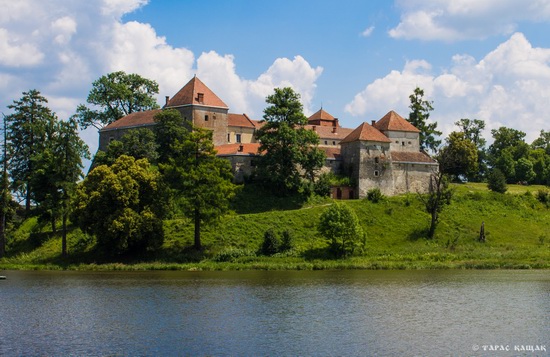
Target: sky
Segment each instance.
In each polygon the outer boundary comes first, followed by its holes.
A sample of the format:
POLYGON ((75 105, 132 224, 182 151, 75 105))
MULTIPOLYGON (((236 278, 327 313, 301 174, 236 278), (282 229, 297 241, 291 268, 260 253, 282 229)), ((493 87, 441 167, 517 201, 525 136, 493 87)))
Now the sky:
MULTIPOLYGON (((457 128, 453 124, 461 118, 480 119, 486 122, 485 138, 491 143, 490 130, 505 126, 525 132, 529 143, 538 137, 540 130, 550 131, 550 0, 372 0, 368 1, 288 0, 268 1, 246 0, 85 0, 0 0, 0 113, 9 114, 7 106, 22 97, 22 92, 37 88, 49 101, 48 106, 63 120, 73 115, 78 104, 85 103, 93 81, 108 73, 120 70, 155 80, 159 85, 158 101, 160 105, 196 75, 228 105, 231 113, 245 113, 254 119, 261 119, 266 97, 277 87, 290 86, 300 93, 306 116, 322 108, 339 119, 342 126, 351 128, 379 119, 391 110, 408 118, 411 93, 418 86, 435 107, 429 119, 436 122, 444 137, 457 128)), ((99 143, 97 130, 90 128, 80 133, 94 154, 99 143)))

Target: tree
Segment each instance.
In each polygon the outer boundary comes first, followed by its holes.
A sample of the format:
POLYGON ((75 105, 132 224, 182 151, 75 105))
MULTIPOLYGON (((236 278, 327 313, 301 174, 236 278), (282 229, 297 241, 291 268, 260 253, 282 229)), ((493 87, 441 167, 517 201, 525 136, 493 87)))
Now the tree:
POLYGON ((153 169, 146 159, 135 160, 132 156, 121 155, 111 166, 101 165, 92 170, 78 187, 74 201, 75 209, 72 215, 73 219, 83 231, 96 236, 99 249, 108 254, 122 254, 130 252, 140 252, 157 249, 162 245, 164 237, 162 219, 166 216, 168 198, 158 171, 153 169))
POLYGON ((169 158, 178 156, 179 144, 183 138, 187 136, 190 128, 190 123, 184 120, 184 119, 179 111, 174 109, 167 109, 161 111, 155 115, 154 119, 156 124, 154 129, 156 136, 158 159, 159 162, 163 163, 167 162, 169 158))
POLYGON ((120 140, 114 140, 110 142, 105 152, 99 151, 94 158, 94 167, 101 164, 111 165, 119 156, 124 155, 132 156, 136 159, 146 158, 151 163, 156 163, 158 158, 156 138, 155 133, 151 130, 147 128, 140 128, 138 129, 131 129, 120 138, 120 140))
POLYGON ((504 174, 508 182, 513 182, 517 181, 516 174, 516 166, 519 159, 528 157, 530 149, 529 145, 524 140, 526 133, 511 128, 501 127, 498 129, 493 129, 491 132, 494 139, 493 143, 489 148, 489 160, 492 167, 497 168, 504 174))
POLYGON ((437 122, 431 123, 428 122, 430 113, 433 109, 432 102, 423 99, 424 97, 424 91, 417 86, 409 97, 411 103, 409 107, 411 111, 409 115, 408 121, 417 128, 420 132, 419 138, 421 151, 429 149, 435 151, 441 143, 441 141, 435 138, 443 133, 437 130, 437 122))
POLYGON ((30 211, 33 189, 30 183, 35 171, 33 164, 33 157, 43 151, 56 118, 49 108, 45 106, 47 99, 40 95, 39 91, 33 89, 27 92, 23 92, 23 97, 19 100, 8 106, 8 108, 13 109, 14 113, 5 117, 8 124, 7 128, 10 147, 12 188, 25 198, 25 211, 28 215, 30 211))
POLYGON ((158 166, 177 197, 185 215, 193 219, 195 228, 194 235, 194 248, 198 250, 202 249, 201 236, 200 238, 202 224, 207 224, 217 219, 229 210, 230 199, 236 194, 237 186, 232 183, 233 177, 230 164, 227 160, 217 158, 212 139, 212 131, 205 129, 193 127, 192 131, 186 131, 183 137, 175 139, 171 147, 174 156, 168 158, 167 162, 158 166))
POLYGON ((457 177, 462 176, 469 176, 476 172, 478 168, 478 152, 474 143, 466 138, 465 134, 461 132, 452 132, 446 140, 446 145, 439 152, 440 169, 447 174, 457 177))
POLYGON ((533 141, 532 145, 531 145, 533 149, 538 149, 536 148, 544 149, 545 152, 549 155, 550 155, 550 131, 541 130, 540 135, 538 138, 533 141))
POLYGON ((79 124, 85 129, 90 126, 100 129, 105 126, 133 112, 144 111, 159 108, 154 97, 159 92, 158 85, 155 81, 144 78, 137 74, 127 74, 122 71, 118 71, 106 75, 93 82, 92 87, 87 98, 88 107, 81 103, 77 108, 77 115, 79 124))
POLYGON ((2 165, 2 176, 0 186, 0 211, 0 258, 4 257, 6 246, 6 228, 7 216, 10 209, 11 195, 9 186, 8 169, 9 161, 8 154, 7 131, 7 123, 3 114, 2 133, 3 138, 2 145, 2 157, 1 161, 2 165))
POLYGON ((32 185, 36 190, 33 196, 38 205, 38 210, 42 216, 50 219, 52 224, 52 231, 56 233, 56 221, 60 216, 62 220, 62 255, 67 256, 67 220, 72 208, 70 202, 76 190, 77 182, 82 176, 82 158, 89 158, 88 147, 79 136, 78 125, 75 119, 71 118, 67 121, 59 121, 55 123, 54 133, 41 153, 34 157, 34 164, 36 168, 36 173, 32 179, 32 185))
POLYGON ((536 174, 533 168, 533 163, 529 159, 525 158, 520 158, 517 162, 515 166, 516 175, 516 179, 521 182, 530 183, 536 178, 536 174))
POLYGON ((487 163, 486 140, 482 136, 482 132, 485 128, 485 123, 483 120, 475 119, 471 120, 471 119, 464 118, 454 123, 460 128, 462 133, 464 133, 465 138, 473 142, 477 149, 478 165, 478 169, 474 172, 467 174, 468 181, 474 181, 478 182, 482 180, 487 171, 487 163))
MULTIPOLYGON (((425 208, 426 212, 430 214, 431 218, 428 234, 428 239, 433 239, 437 225, 439 222, 439 215, 443 210, 443 208, 451 203, 453 192, 449 185, 449 181, 448 177, 442 169, 437 172, 435 172, 430 175, 430 179, 428 193, 424 195, 418 195, 425 208)), ((445 166, 444 162, 440 161, 440 166, 445 166)))
POLYGON ((307 123, 307 119, 302 111, 303 107, 301 103, 299 94, 295 93, 291 88, 276 88, 274 93, 266 98, 268 106, 264 111, 264 126, 257 131, 256 136, 260 143, 260 152, 264 153, 258 163, 258 174, 279 196, 299 192, 303 181, 313 182, 315 174, 323 165, 325 156, 318 148, 319 137, 316 133, 304 128, 307 123))
POLYGON ((353 210, 345 204, 339 203, 334 203, 325 210, 321 215, 318 226, 318 231, 327 241, 333 253, 337 256, 341 257, 353 254, 354 250, 364 241, 365 235, 359 223, 357 216, 353 210))
POLYGON ((488 186, 489 190, 500 193, 504 193, 507 191, 507 187, 505 175, 497 168, 494 168, 489 172, 488 177, 488 186))

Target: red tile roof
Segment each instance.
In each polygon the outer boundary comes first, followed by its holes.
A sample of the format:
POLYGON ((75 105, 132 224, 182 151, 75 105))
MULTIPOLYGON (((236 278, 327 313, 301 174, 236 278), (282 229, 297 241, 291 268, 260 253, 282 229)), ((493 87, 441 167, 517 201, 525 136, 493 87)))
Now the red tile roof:
POLYGON ((392 141, 377 129, 369 124, 364 122, 341 141, 340 143, 344 143, 358 141, 365 141, 386 142, 390 142, 392 141))
POLYGON ((306 125, 305 127, 306 129, 315 131, 319 136, 321 140, 327 139, 331 140, 333 139, 342 140, 354 130, 352 129, 340 127, 336 127, 336 132, 332 132, 334 127, 330 126, 316 125, 306 125))
POLYGON ((417 132, 421 132, 417 128, 403 118, 393 110, 389 112, 377 122, 374 125, 378 130, 383 131, 394 131, 417 132))
POLYGON ((332 147, 325 147, 319 146, 318 148, 323 151, 325 152, 327 158, 330 159, 338 159, 341 157, 340 154, 340 148, 332 147))
POLYGON ((108 130, 121 128, 140 127, 138 126, 155 125, 154 116, 162 110, 158 109, 156 110, 152 110, 137 112, 132 113, 108 125, 100 130, 108 130))
POLYGON ((423 152, 401 152, 397 151, 391 153, 391 157, 393 162, 404 162, 425 163, 438 163, 429 156, 423 152))
POLYGON ((254 122, 245 114, 235 114, 229 113, 228 116, 228 126, 242 127, 255 128, 256 126, 254 122))
POLYGON ((244 155, 248 156, 253 155, 257 155, 260 144, 258 143, 235 143, 233 144, 226 144, 214 147, 217 151, 217 155, 244 155), (240 151, 241 146, 242 150, 240 151))
POLYGON ((195 76, 168 101, 165 107, 176 107, 186 105, 200 105, 216 107, 228 108, 228 106, 213 92, 201 81, 195 76), (200 94, 202 94, 202 99, 200 95, 200 94))

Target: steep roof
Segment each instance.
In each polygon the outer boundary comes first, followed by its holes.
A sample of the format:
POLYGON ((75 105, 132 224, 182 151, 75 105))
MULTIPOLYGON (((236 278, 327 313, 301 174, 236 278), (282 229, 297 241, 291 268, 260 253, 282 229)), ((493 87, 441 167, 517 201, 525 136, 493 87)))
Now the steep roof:
POLYGON ((255 128, 256 126, 254 122, 245 114, 237 114, 229 113, 228 116, 228 126, 241 127, 255 128))
POLYGON ((151 110, 138 112, 135 112, 123 117, 101 129, 101 131, 112 130, 120 128, 126 128, 137 127, 155 124, 154 116, 161 111, 159 108, 155 110, 151 110))
POLYGON ((383 131, 393 131, 416 132, 421 132, 419 130, 406 120, 394 111, 393 110, 389 112, 377 122, 374 125, 378 130, 383 131))
POLYGON ((195 76, 168 101, 165 107, 176 107, 186 105, 201 105, 215 107, 228 108, 228 106, 211 90, 201 81, 195 76))
POLYGON ((332 121, 336 119, 332 116, 332 115, 325 111, 321 108, 321 109, 312 115, 308 118, 308 121, 313 120, 327 120, 332 121))
POLYGON ((365 141, 386 142, 388 143, 392 141, 382 133, 379 130, 365 122, 364 122, 341 141, 340 143, 345 143, 357 141, 365 141))

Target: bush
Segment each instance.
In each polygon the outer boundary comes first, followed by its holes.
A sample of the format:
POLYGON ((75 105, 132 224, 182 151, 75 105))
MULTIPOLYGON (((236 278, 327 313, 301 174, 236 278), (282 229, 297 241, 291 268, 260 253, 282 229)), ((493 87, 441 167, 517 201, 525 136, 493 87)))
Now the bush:
POLYGON ((384 198, 384 196, 380 190, 379 188, 373 188, 373 189, 368 190, 366 198, 370 201, 374 203, 378 203, 380 201, 384 198))
POLYGON ((335 203, 325 210, 321 215, 318 228, 319 232, 327 241, 333 254, 338 257, 344 257, 353 254, 355 249, 359 247, 362 242, 364 246, 365 235, 359 223, 357 216, 353 210, 345 204, 339 203, 335 203))
POLYGON ((537 191, 536 196, 537 200, 546 205, 550 205, 550 193, 548 190, 542 189, 537 191))
POLYGON ((260 248, 260 253, 264 255, 271 255, 275 254, 279 251, 281 243, 279 239, 272 228, 269 228, 264 234, 264 239, 260 248))
POLYGON ((282 234, 281 243, 279 247, 279 252, 284 252, 289 251, 293 248, 294 244, 294 238, 292 232, 289 230, 284 230, 282 234))
POLYGON ((488 179, 488 186, 489 190, 500 193, 504 193, 508 190, 507 189, 506 179, 504 175, 500 170, 495 168, 489 172, 488 179))

